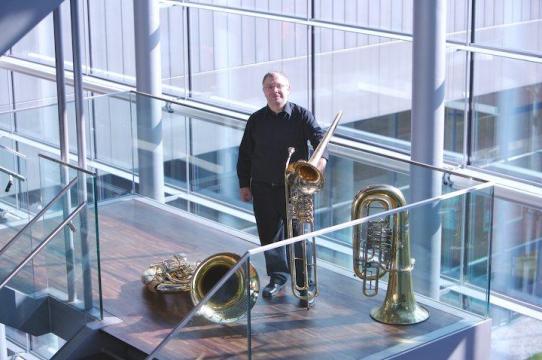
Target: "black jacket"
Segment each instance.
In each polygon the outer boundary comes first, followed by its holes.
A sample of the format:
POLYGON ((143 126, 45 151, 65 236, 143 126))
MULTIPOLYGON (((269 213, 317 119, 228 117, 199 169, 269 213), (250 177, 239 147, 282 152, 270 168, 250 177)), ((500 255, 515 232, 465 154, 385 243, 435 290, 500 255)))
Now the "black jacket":
MULTIPOLYGON (((307 140, 311 143, 312 147, 316 148, 325 133, 316 121, 311 112, 296 104, 288 102, 281 113, 276 114, 267 106, 253 113, 248 120, 239 149, 239 155, 237 165, 237 172, 239 179, 240 187, 249 187, 251 181, 279 184, 284 183, 284 173, 289 147, 294 147, 296 150, 292 157, 291 162, 303 159, 307 160, 309 150, 307 140)), ((327 153, 322 157, 327 158, 327 153)))

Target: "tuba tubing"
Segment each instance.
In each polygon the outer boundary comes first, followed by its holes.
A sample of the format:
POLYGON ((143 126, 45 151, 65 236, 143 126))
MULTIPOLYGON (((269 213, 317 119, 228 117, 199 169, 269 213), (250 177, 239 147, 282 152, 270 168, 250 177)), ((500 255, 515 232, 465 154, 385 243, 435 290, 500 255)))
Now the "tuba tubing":
MULTIPOLYGON (((412 284, 412 272, 414 261, 410 256, 410 244, 408 230, 408 215, 406 210, 386 217, 392 222, 382 222, 381 231, 373 240, 368 233, 365 239, 361 239, 361 225, 356 225, 353 230, 353 239, 352 243, 353 255, 353 269, 357 276, 363 280, 363 292, 372 296, 378 294, 378 279, 388 272, 389 274, 388 285, 385 299, 382 305, 372 310, 370 314, 374 320, 387 324, 402 325, 415 324, 426 320, 429 316, 428 311, 416 302, 412 284), (375 284, 374 289, 366 289, 367 283, 371 283, 375 284), (373 266, 377 269, 375 274, 369 274, 369 270, 373 266), (369 260, 368 254, 375 255, 369 260), (389 237, 390 243, 386 243, 389 237)), ((352 219, 357 219, 368 216, 370 206, 377 203, 386 211, 395 208, 405 206, 406 202, 403 195, 399 189, 388 185, 373 185, 359 192, 355 197, 352 204, 352 219)), ((374 225, 374 221, 369 221, 367 227, 374 225)))

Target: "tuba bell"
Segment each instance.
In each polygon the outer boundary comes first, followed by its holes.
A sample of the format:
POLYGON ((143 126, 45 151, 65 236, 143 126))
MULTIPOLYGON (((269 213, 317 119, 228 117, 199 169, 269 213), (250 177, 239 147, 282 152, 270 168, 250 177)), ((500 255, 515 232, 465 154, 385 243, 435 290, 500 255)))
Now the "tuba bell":
MULTIPOLYGON (((411 273, 414 266, 414 260, 410 256, 410 245, 408 233, 408 215, 405 211, 376 220, 372 220, 364 225, 356 225, 353 230, 353 268, 355 273, 363 282, 363 292, 365 296, 375 296, 378 292, 378 282, 381 277, 389 273, 387 292, 384 302, 381 306, 373 309, 370 314, 373 319, 386 324, 401 325, 415 324, 426 320, 429 316, 428 311, 416 302, 413 290, 411 273)), ((404 197, 400 190, 394 187, 386 185, 377 185, 367 187, 356 195, 352 204, 352 219, 357 219, 368 216, 371 207, 379 207, 385 211, 406 205, 404 197)))
MULTIPOLYGON (((247 309, 251 309, 255 304, 258 298, 260 285, 257 272, 253 265, 249 263, 249 269, 248 280, 245 267, 241 266, 211 298, 201 309, 200 313, 209 320, 216 323, 230 323, 238 320, 246 315, 247 309), (249 297, 247 300, 247 288, 249 291, 249 297)), ((202 261, 195 270, 192 279, 191 298, 196 306, 214 286, 228 271, 238 263, 240 258, 237 254, 225 252, 213 255, 202 261)))
MULTIPOLYGON (((342 110, 336 114, 331 125, 308 161, 300 160, 290 164, 291 157, 296 149, 292 147, 288 148, 288 155, 284 173, 286 208, 286 237, 291 239, 294 235, 294 226, 296 226, 298 235, 304 234, 308 228, 309 233, 314 230, 313 194, 321 190, 324 184, 324 176, 317 166, 333 134, 342 115, 342 110)), ((315 238, 309 244, 306 239, 302 241, 300 254, 295 255, 295 243, 288 246, 292 291, 297 298, 304 300, 309 304, 319 293, 317 276, 316 249, 315 238), (304 276, 299 286, 298 283, 296 265, 299 261, 304 276), (307 258, 310 252, 311 259, 307 258), (312 274, 312 284, 310 279, 312 274), (307 252, 308 248, 312 251, 307 252)))
MULTIPOLYGON (((167 259, 160 263, 149 266, 142 275, 142 281, 150 291, 162 293, 169 293, 185 291, 190 291, 190 295, 193 305, 196 306, 227 272, 237 264, 240 258, 237 254, 225 252, 212 255, 196 265, 190 264, 183 254, 174 255, 172 259, 167 259)), ((246 270, 243 266, 239 268, 200 310, 200 314, 210 321, 216 323, 229 323, 237 321, 245 315, 248 309, 254 306, 258 298, 260 286, 257 271, 249 262, 249 273, 247 278, 246 270), (247 289, 249 294, 247 299, 247 289)))

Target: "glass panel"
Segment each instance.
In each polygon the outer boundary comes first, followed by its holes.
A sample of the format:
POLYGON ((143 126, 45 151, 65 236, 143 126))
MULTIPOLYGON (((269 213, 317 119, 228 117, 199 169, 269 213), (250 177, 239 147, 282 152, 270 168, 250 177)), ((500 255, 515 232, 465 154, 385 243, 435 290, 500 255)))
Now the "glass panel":
POLYGON ((534 358, 542 351, 542 345, 532 334, 542 331, 542 227, 542 211, 536 202, 531 206, 518 203, 517 199, 495 196, 492 256, 492 300, 491 315, 493 327, 492 336, 492 358, 504 357, 521 359, 534 358))
MULTIPOLYGON (((135 86, 135 52, 134 29, 133 2, 120 0, 110 1, 99 0, 101 1, 92 1, 84 4, 85 9, 80 12, 82 18, 82 14, 88 14, 90 24, 87 33, 89 43, 87 52, 92 60, 92 67, 88 70, 93 76, 135 86)), ((163 44, 161 48, 168 48, 163 44)))
MULTIPOLYGON (((9 71, 5 69, 0 69, 0 113, 8 111, 12 109, 11 86, 10 79, 11 79, 9 71)), ((0 115, 0 126, 5 125, 0 115)))
MULTIPOLYGON (((27 230, 34 239, 38 239, 37 243, 58 226, 80 205, 86 201, 86 205, 68 227, 65 227, 62 233, 64 240, 63 247, 56 250, 55 256, 60 256, 65 258, 68 283, 53 287, 59 294, 65 294, 63 300, 73 300, 74 296, 80 300, 74 304, 85 310, 98 311, 93 316, 100 316, 101 307, 100 280, 98 262, 99 245, 97 222, 97 201, 95 176, 82 172, 40 156, 39 160, 40 174, 40 188, 42 208, 50 206, 40 219, 27 230), (70 188, 62 196, 58 196, 65 188, 70 188)), ((39 254, 41 256, 52 256, 44 254, 54 250, 48 250, 39 254)), ((54 245, 49 244, 48 249, 54 249, 54 245)))
POLYGON ((343 148, 334 146, 329 149, 331 154, 326 169, 326 181, 324 185, 324 189, 315 196, 315 227, 320 229, 342 223, 348 220, 351 214, 351 202, 357 192, 369 186, 376 184, 385 184, 396 187, 402 191, 408 204, 427 199, 480 184, 480 181, 414 164, 410 164, 382 156, 361 151, 349 151, 343 148), (430 186, 433 190, 429 191, 430 186))
POLYGON ((471 14, 470 8, 472 5, 472 1, 466 0, 451 0, 447 2, 447 17, 446 21, 447 31, 447 39, 462 42, 464 43, 468 41, 468 37, 469 35, 467 31, 470 26, 469 14, 471 14))
MULTIPOLYGON (((337 111, 342 110, 344 114, 336 133, 346 137, 383 146, 406 153, 410 152, 411 123, 412 63, 412 43, 336 30, 315 29, 316 58, 315 63, 315 115, 321 125, 329 125, 337 111)), ((463 149, 463 130, 465 66, 465 53, 449 50, 446 55, 447 67, 446 95, 445 104, 445 147, 447 159, 456 162, 460 162, 463 149)))
POLYGON ((167 6, 161 3, 160 10, 160 28, 161 54, 162 64, 161 68, 162 72, 162 92, 179 97, 183 97, 187 96, 188 80, 186 76, 187 66, 186 61, 187 55, 186 32, 187 25, 185 14, 185 8, 181 6, 167 6))
POLYGON ((339 0, 316 0, 314 3, 314 13, 316 19, 334 23, 354 25, 404 33, 412 33, 412 24, 413 4, 413 0, 370 0, 357 1, 339 0))
POLYGON ((154 160, 153 156, 157 158, 161 156, 163 160, 164 172, 164 185, 176 188, 186 189, 187 183, 187 155, 188 151, 186 139, 189 132, 187 121, 187 114, 180 111, 181 107, 173 103, 133 93, 132 115, 133 141, 135 148, 133 152, 134 174, 141 175, 141 169, 145 168, 149 177, 153 170, 151 167, 154 160), (150 125, 159 123, 161 120, 161 127, 158 131, 150 125), (153 155, 152 150, 159 151, 153 155), (160 148, 159 144, 163 144, 163 148, 160 148), (140 121, 144 119, 149 121, 140 121))
POLYGON ((133 171, 133 158, 134 146, 133 142, 135 129, 132 122, 135 117, 133 112, 132 101, 133 95, 130 93, 117 93, 104 96, 100 96, 91 98, 86 101, 86 108, 90 111, 89 118, 91 123, 90 128, 94 130, 88 134, 93 134, 93 139, 92 143, 94 148, 93 154, 98 161, 122 170, 133 171), (124 141, 117 141, 120 137, 124 141))
POLYGON ((292 101, 306 107, 308 103, 307 43, 308 39, 307 26, 290 23, 197 9, 190 10, 190 40, 192 83, 192 97, 230 108, 232 107, 247 112, 252 112, 262 107, 265 103, 261 84, 264 74, 270 71, 281 71, 289 76, 291 84, 291 93, 290 97, 292 101))
POLYGON ((13 127, 14 122, 13 120, 14 116, 14 112, 12 112, 11 105, 9 109, 5 109, 5 112, 0 112, 0 128, 9 132, 12 132, 14 129, 14 125, 13 127))
POLYGON ((30 351, 41 358, 50 358, 85 325, 89 322, 102 317, 101 286, 98 262, 98 238, 95 187, 94 176, 70 168, 40 156, 36 164, 39 179, 31 178, 32 196, 40 199, 32 208, 34 218, 29 222, 25 222, 19 231, 0 251, 0 283, 9 280, 2 289, 3 305, 1 310, 3 322, 9 326, 10 337, 14 334, 26 334, 27 343, 23 344, 30 351), (71 221, 61 228, 61 224, 71 216, 71 221))
POLYGON ((539 2, 535 1, 476 1, 475 13, 476 25, 475 42, 484 45, 493 47, 537 53, 541 54, 542 50, 540 39, 542 38, 541 18, 542 14, 539 2))
MULTIPOLYGON (((28 263, 18 270, 2 290, 7 299, 2 306, 2 317, 7 325, 30 335, 32 352, 46 358, 50 358, 86 324, 102 316, 99 269, 98 264, 98 238, 95 207, 92 202, 93 196, 89 196, 89 201, 65 228, 58 228, 61 222, 69 217, 82 202, 76 200, 73 207, 67 204, 76 199, 77 191, 68 191, 26 231, 17 238, 0 256, 2 263, 0 281, 4 281, 8 272, 10 272, 37 247, 45 245, 28 263), (44 243, 56 231, 56 235, 44 243)), ((84 183, 83 177, 79 173, 71 189, 75 190, 84 183)), ((87 186, 93 194, 93 177, 89 176, 87 186)))
POLYGON ((249 204, 241 202, 239 196, 239 186, 236 169, 238 154, 238 149, 244 130, 245 122, 224 118, 221 123, 217 123, 212 120, 201 117, 194 117, 190 120, 191 136, 190 140, 191 148, 191 188, 194 192, 211 197, 216 200, 227 203, 236 208, 251 210, 249 204), (215 141, 205 141, 210 138, 215 141))
POLYGON ((191 0, 190 2, 207 4, 233 8, 240 8, 250 10, 255 10, 266 13, 275 14, 279 14, 298 17, 307 17, 307 8, 311 2, 307 0, 283 1, 251 0, 252 1, 232 0, 191 0))
POLYGON ((27 158, 23 155, 14 150, 14 142, 6 138, 0 139, 0 190, 0 250, 29 220, 29 180, 27 170, 27 158))
MULTIPOLYGON (((152 359, 166 359, 186 353, 189 358, 216 356, 246 357, 250 355, 265 358, 329 357, 358 358, 372 355, 376 358, 384 358, 470 327, 488 316, 491 215, 493 200, 493 186, 486 185, 476 190, 447 194, 436 200, 410 205, 408 209, 383 207, 383 203, 369 197, 357 204, 360 216, 354 229, 348 222, 333 229, 320 230, 314 240, 319 259, 316 275, 310 266, 309 293, 317 288, 316 306, 306 311, 306 303, 297 298, 307 296, 300 275, 295 282, 302 288, 290 289, 292 280, 288 280, 271 298, 262 290, 269 280, 268 273, 288 275, 287 248, 281 243, 277 243, 265 253, 261 248, 250 250, 250 262, 260 277, 260 290, 257 302, 246 318, 226 326, 213 324, 201 319, 198 306, 193 310, 160 348, 151 354, 152 359), (413 308, 415 303, 429 311, 429 318, 418 326, 402 327, 400 332, 383 336, 382 341, 374 342, 374 334, 384 330, 387 326, 370 319, 371 309, 380 308, 386 298, 409 298, 408 307, 413 308), (367 268, 360 268, 361 274, 375 274, 379 257, 397 259, 393 266, 397 268, 408 269, 412 256, 416 261, 412 273, 407 270, 365 285, 368 292, 377 291, 377 296, 368 298, 362 295, 363 281, 352 276, 353 255, 351 241, 347 244, 334 246, 337 257, 329 257, 329 238, 342 238, 346 233, 351 239, 354 231, 359 233, 362 246, 357 264, 367 263, 367 268), (413 288, 414 292, 405 290, 396 296, 386 295, 386 286, 389 282, 399 289, 413 288), (444 266, 444 262, 433 259, 447 260, 453 266, 444 266), (446 230, 451 224, 455 227, 451 232, 446 230), (202 341, 214 345, 202 347, 202 341), (368 248, 366 259, 363 248, 368 248), (247 343, 246 332, 251 335, 247 343), (378 239, 386 239, 379 244, 378 239), (268 336, 272 329, 273 337, 268 336)), ((371 314, 376 318, 388 322, 403 321, 404 317, 384 311, 371 314)), ((220 291, 234 293, 236 288, 227 282, 220 287, 220 291)), ((425 319, 423 310, 418 309, 416 315, 408 314, 416 322, 425 319)), ((313 235, 307 232, 299 240, 306 238, 310 247, 313 235)), ((295 266, 301 275, 302 260, 296 259, 295 266)), ((245 286, 244 292, 253 296, 254 291, 245 286)), ((385 191, 374 195, 385 199, 385 191)), ((241 268, 246 269, 246 263, 242 261, 241 268)), ((296 256, 303 252, 299 246, 296 256)))
POLYGON ((473 150, 472 155, 472 164, 502 174, 537 183, 542 183, 542 119, 540 107, 542 100, 542 65, 534 63, 486 55, 475 54, 474 89, 474 123, 472 137, 473 150))
MULTIPOLYGON (((13 73, 15 98, 17 99, 16 104, 17 111, 12 113, 13 121, 8 129, 15 133, 48 145, 59 147, 59 129, 58 110, 56 102, 56 88, 55 83, 50 81, 17 73, 13 73)), ((67 101, 66 105, 66 109, 68 121, 68 129, 76 129, 75 108, 74 101, 67 101)), ((70 151, 75 152, 77 148, 76 131, 68 131, 70 151)), ((83 101, 84 113, 88 115, 90 113, 89 102, 83 101)), ((87 134, 92 134, 91 129, 93 122, 87 118, 87 134)), ((74 91, 72 87, 67 86, 66 90, 68 94, 74 91)), ((84 92, 83 96, 88 96, 90 93, 84 92)), ((91 153, 88 148, 86 153, 91 153)))

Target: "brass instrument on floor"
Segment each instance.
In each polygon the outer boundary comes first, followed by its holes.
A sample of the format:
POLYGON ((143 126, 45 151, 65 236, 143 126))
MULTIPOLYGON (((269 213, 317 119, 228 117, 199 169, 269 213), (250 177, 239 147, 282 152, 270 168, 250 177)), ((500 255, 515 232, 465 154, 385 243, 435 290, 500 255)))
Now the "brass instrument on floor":
MULTIPOLYGON (((412 287, 412 280, 411 273, 414 266, 414 260, 410 256, 410 246, 408 230, 408 216, 406 210, 377 220, 371 220, 366 224, 356 225, 353 230, 353 266, 355 274, 363 281, 363 292, 365 296, 375 296, 378 292, 378 280, 387 273, 389 273, 387 292, 384 302, 381 306, 373 309, 370 314, 373 319, 382 323, 407 325, 422 322, 429 317, 428 311, 416 303, 412 287)), ((384 211, 407 205, 403 195, 399 189, 386 185, 376 185, 367 187, 356 195, 352 204, 352 219, 357 219, 369 216, 369 209, 376 206, 384 211)))
MULTIPOLYGON (((296 149, 292 147, 288 148, 288 156, 285 168, 285 187, 286 209, 286 237, 291 239, 294 235, 294 226, 297 226, 297 235, 305 234, 308 225, 308 231, 312 232, 314 228, 313 194, 321 190, 324 184, 324 176, 317 167, 343 113, 338 111, 331 125, 308 161, 302 160, 290 163, 291 157, 296 149)), ((292 289, 293 294, 298 298, 304 300, 309 304, 319 293, 317 277, 316 248, 315 238, 308 244, 306 239, 301 242, 301 254, 296 257, 294 244, 288 246, 292 289), (299 286, 296 271, 296 262, 301 262, 303 278, 299 286), (307 246, 310 246, 311 259, 308 259, 307 246), (310 272, 312 272, 312 282, 311 279, 310 272)))
MULTIPOLYGON (((242 265, 211 298, 201 309, 200 313, 209 320, 216 323, 231 323, 245 316, 247 309, 253 307, 258 297, 260 286, 257 271, 249 261, 248 279, 246 272, 246 266, 242 265), (250 294, 250 299, 247 299, 247 289, 250 294)), ((239 262, 240 258, 237 254, 224 252, 212 255, 200 263, 193 274, 192 281, 191 297, 194 305, 198 304, 203 298, 224 275, 239 262)))
MULTIPOLYGON (((171 259, 166 259, 161 263, 152 265, 142 274, 142 281, 149 290, 154 292, 167 293, 186 291, 190 291, 192 301, 195 307, 225 274, 237 264, 240 258, 237 254, 224 252, 215 254, 195 265, 190 264, 184 255, 176 255, 171 259)), ((249 273, 247 279, 246 267, 242 266, 237 270, 200 310, 200 314, 210 321, 217 323, 229 323, 237 321, 245 315, 248 307, 252 308, 258 299, 260 285, 256 269, 249 262, 249 273), (247 289, 251 298, 247 300, 247 289)))
POLYGON ((173 293, 183 291, 190 291, 192 274, 194 273, 196 266, 188 262, 187 257, 183 254, 176 254, 171 258, 163 260, 162 262, 150 265, 144 272, 142 276, 142 281, 148 289, 153 292, 168 293, 173 293))

